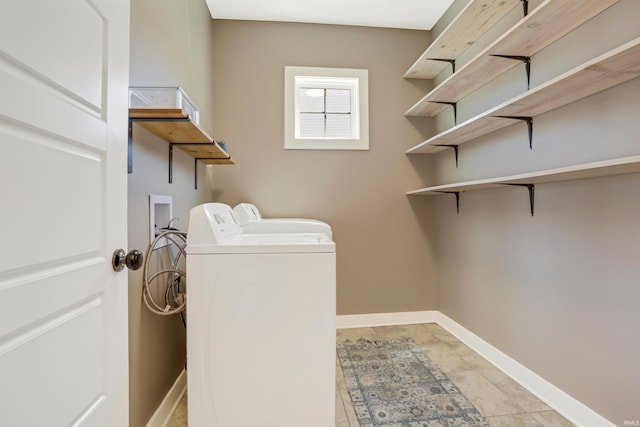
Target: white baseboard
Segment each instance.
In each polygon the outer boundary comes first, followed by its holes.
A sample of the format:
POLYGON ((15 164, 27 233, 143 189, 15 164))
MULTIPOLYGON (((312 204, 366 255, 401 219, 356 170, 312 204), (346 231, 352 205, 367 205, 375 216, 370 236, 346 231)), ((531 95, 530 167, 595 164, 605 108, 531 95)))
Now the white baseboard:
POLYGON ((443 314, 439 313, 437 323, 509 376, 529 391, 577 426, 600 427, 614 427, 616 426, 597 413, 504 353, 443 314))
POLYGON ((358 315, 349 315, 337 316, 337 329, 350 328, 384 326, 423 323, 437 323, 460 340, 544 402, 577 426, 592 427, 616 427, 611 422, 507 355, 448 317, 439 311, 425 311, 421 312, 393 313, 382 313, 358 315))
POLYGON ((187 379, 186 370, 183 370, 176 380, 171 388, 155 412, 146 425, 146 427, 165 427, 168 423, 173 413, 187 389, 187 379))
POLYGON ((424 323, 435 323, 439 314, 439 311, 416 311, 416 312, 382 313, 355 315, 337 315, 336 324, 337 329, 341 329, 365 327, 385 326, 411 324, 424 323))

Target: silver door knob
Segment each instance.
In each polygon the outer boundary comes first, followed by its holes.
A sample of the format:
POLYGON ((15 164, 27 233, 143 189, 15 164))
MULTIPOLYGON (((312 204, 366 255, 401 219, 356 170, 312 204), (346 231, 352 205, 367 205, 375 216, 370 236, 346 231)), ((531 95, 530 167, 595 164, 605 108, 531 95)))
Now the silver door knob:
POLYGON ((140 268, 143 264, 144 257, 142 252, 138 249, 132 250, 127 253, 122 249, 118 249, 114 251, 112 259, 112 266, 114 271, 118 272, 123 270, 125 266, 132 270, 136 270, 140 268))

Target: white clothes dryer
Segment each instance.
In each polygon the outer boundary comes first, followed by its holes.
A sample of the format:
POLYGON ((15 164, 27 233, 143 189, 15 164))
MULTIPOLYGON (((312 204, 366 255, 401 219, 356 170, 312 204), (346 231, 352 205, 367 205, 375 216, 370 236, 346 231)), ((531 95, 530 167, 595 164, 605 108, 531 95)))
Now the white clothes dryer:
POLYGON ((316 219, 294 218, 263 218, 259 210, 256 205, 249 203, 240 203, 234 207, 234 211, 237 215, 240 223, 245 233, 324 233, 331 239, 333 238, 331 226, 325 222, 316 219))
POLYGON ((211 202, 191 209, 186 249, 188 286, 187 301, 188 418, 190 427, 327 427, 335 424, 335 354, 336 342, 335 243, 323 233, 245 234, 230 206, 211 202))

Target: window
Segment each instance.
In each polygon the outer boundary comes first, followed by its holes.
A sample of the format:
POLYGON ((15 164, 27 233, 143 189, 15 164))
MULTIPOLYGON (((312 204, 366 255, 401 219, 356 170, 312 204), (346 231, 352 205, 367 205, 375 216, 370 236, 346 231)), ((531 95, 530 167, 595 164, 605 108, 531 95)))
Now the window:
POLYGON ((369 149, 368 138, 368 70, 297 67, 285 67, 285 149, 364 150, 369 149))

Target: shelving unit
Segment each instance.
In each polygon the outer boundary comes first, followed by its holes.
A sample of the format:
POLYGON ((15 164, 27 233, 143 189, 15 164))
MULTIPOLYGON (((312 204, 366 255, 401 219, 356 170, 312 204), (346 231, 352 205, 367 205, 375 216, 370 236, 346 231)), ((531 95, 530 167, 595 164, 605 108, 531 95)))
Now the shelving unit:
MULTIPOLYGON (((456 167, 458 159, 458 145, 519 122, 527 123, 530 148, 532 144, 533 121, 535 117, 640 76, 640 38, 636 38, 553 79, 529 90, 531 56, 614 4, 619 0, 546 0, 478 55, 444 81, 408 110, 405 115, 431 117, 452 105, 455 119, 457 102, 480 87, 521 62, 525 64, 528 90, 512 99, 442 132, 406 151, 407 154, 435 153, 448 148, 455 149, 456 167)), ((406 192, 408 196, 448 194, 455 195, 458 212, 461 192, 517 185, 528 190, 531 215, 534 215, 535 189, 536 184, 640 172, 640 155, 627 157, 520 174, 433 186, 406 192)), ((439 37, 406 74, 404 78, 431 78, 444 67, 427 69, 425 59, 437 55, 441 58, 453 58, 459 55, 458 46, 448 47, 439 37)), ((471 11, 464 9, 441 36, 446 41, 450 31, 465 33, 471 11)), ((468 33, 457 38, 477 38, 482 34, 479 28, 471 25, 468 33)), ((500 18, 509 11, 501 8, 500 18)), ((509 10, 515 5, 509 4, 509 10)))
POLYGON ((235 163, 228 153, 194 122, 190 119, 188 115, 180 109, 129 109, 129 173, 132 173, 132 127, 133 121, 169 143, 169 183, 172 183, 173 175, 173 148, 176 146, 194 158, 195 187, 197 190, 197 165, 198 161, 208 164, 222 165, 235 163))
POLYGON ((640 155, 632 156, 571 166, 539 171, 515 175, 463 182, 434 186, 411 191, 405 194, 410 195, 426 195, 455 194, 459 202, 459 193, 466 191, 502 187, 510 185, 523 186, 529 188, 531 214, 534 214, 534 188, 536 184, 583 179, 640 172, 640 155))
MULTIPOLYGON (((407 111, 405 116, 420 116, 431 117, 443 111, 448 105, 455 104, 465 96, 522 62, 527 70, 527 81, 529 81, 529 65, 532 56, 561 37, 611 6, 620 0, 583 0, 578 2, 574 0, 546 0, 527 16, 475 57, 430 92, 407 111)), ((412 77, 408 71, 405 77, 412 77)))
POLYGON ((458 14, 447 28, 432 43, 405 74, 404 78, 411 78, 432 79, 450 63, 454 64, 457 57, 465 50, 474 43, 513 8, 523 0, 470 0, 463 10, 458 14))
POLYGON ((480 114, 441 133, 406 151, 407 154, 424 153, 434 153, 469 141, 515 123, 520 120, 527 120, 531 124, 534 117, 640 76, 640 38, 637 38, 605 54, 561 75, 490 110, 480 114))

